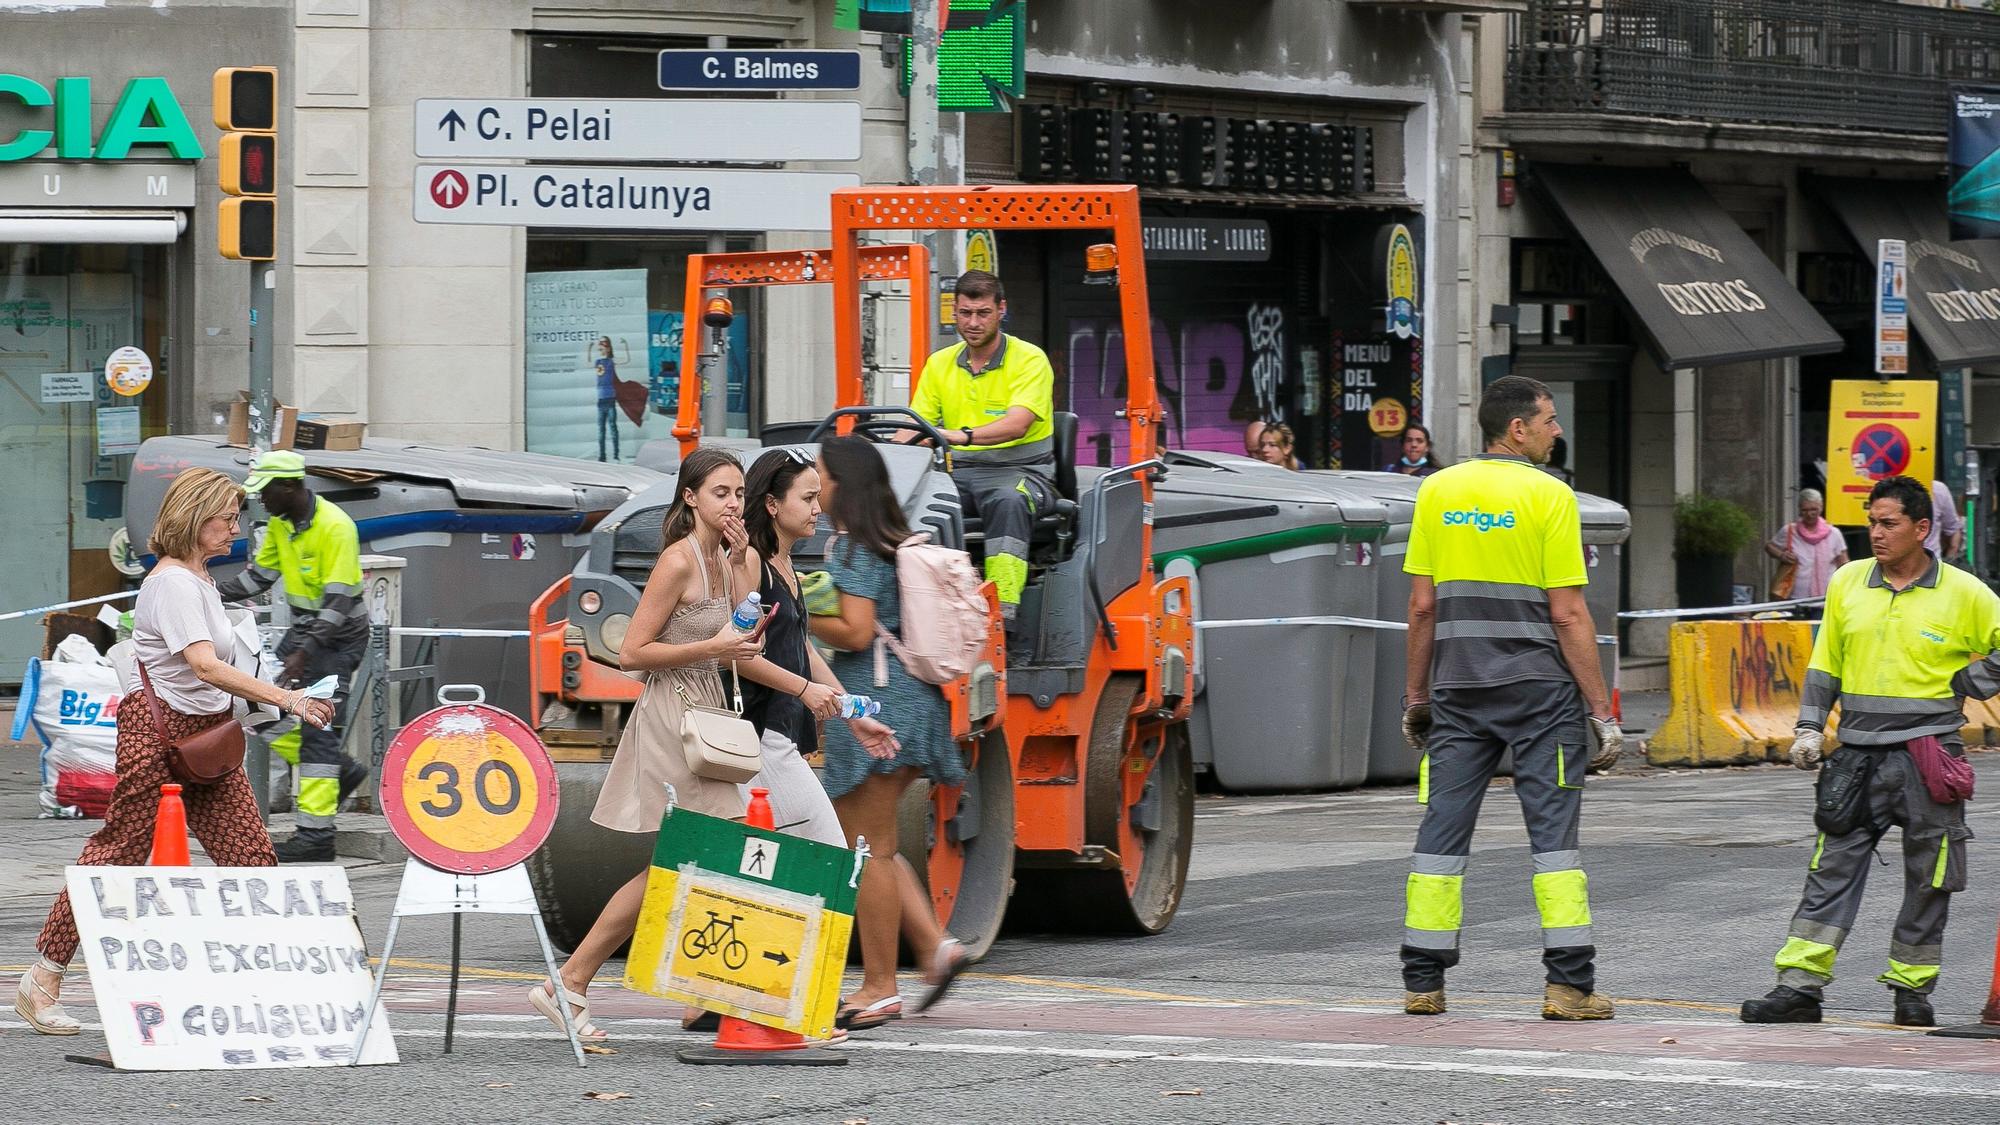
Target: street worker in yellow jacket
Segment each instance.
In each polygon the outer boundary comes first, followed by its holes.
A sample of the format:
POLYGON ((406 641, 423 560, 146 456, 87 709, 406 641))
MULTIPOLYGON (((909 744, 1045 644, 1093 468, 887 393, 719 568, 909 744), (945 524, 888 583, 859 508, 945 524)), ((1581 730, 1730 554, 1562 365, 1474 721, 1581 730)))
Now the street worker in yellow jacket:
POLYGON ((261 594, 281 578, 293 621, 275 651, 283 666, 281 687, 307 687, 330 675, 335 677, 334 722, 325 727, 302 727, 298 751, 299 787, 293 836, 276 844, 280 862, 328 863, 335 859, 335 818, 339 803, 366 779, 369 770, 342 753, 343 714, 350 678, 360 663, 368 640, 369 618, 363 599, 358 535, 355 523, 344 511, 306 487, 303 456, 289 450, 259 454, 244 485, 247 492, 260 494, 271 517, 258 552, 239 575, 220 585, 224 601, 243 601, 261 594))
POLYGON ((1951 895, 1966 888, 1966 829, 1963 799, 1939 800, 1924 777, 1927 756, 1938 779, 1962 764, 1962 697, 1985 699, 2000 693, 2000 655, 1970 663, 1975 655, 2000 653, 2000 598, 1970 573, 1943 564, 1924 547, 1934 517, 1930 488, 1901 476, 1880 480, 1869 493, 1868 530, 1873 559, 1851 561, 1833 574, 1805 682, 1790 760, 1801 770, 1820 769, 1829 712, 1839 703, 1839 744, 1816 788, 1816 836, 1800 904, 1776 960, 1777 988, 1742 1005, 1741 1020, 1756 1023, 1820 1022, 1824 987, 1833 980, 1835 959, 1854 922, 1877 846, 1890 825, 1901 827, 1904 892, 1881 981, 1892 993, 1895 1024, 1928 1027, 1936 1021, 1929 997, 1936 985, 1951 895))
POLYGON ((1515 786, 1528 832, 1546 975, 1543 1017, 1554 1020, 1610 1019, 1614 1005, 1595 991, 1592 921, 1578 838, 1586 767, 1615 762, 1623 742, 1599 664, 1594 623, 1584 597, 1587 575, 1576 496, 1569 486, 1541 469, 1562 432, 1548 387, 1531 379, 1506 376, 1488 387, 1477 410, 1487 452, 1426 477, 1417 497, 1405 569, 1411 574, 1405 736, 1422 756, 1418 800, 1426 804, 1407 881, 1403 969, 1406 1013, 1431 1016, 1446 1011, 1445 972, 1459 962, 1464 880, 1481 805, 1505 753, 1514 752, 1515 786))
POLYGON ((1000 278, 975 269, 962 274, 955 285, 954 322, 962 342, 934 352, 923 366, 910 408, 939 429, 952 447, 952 474, 967 513, 983 521, 985 577, 994 582, 1005 619, 1013 622, 1026 584, 1030 535, 1036 515, 1054 502, 1053 369, 1043 349, 1000 330, 1008 308, 1000 278))

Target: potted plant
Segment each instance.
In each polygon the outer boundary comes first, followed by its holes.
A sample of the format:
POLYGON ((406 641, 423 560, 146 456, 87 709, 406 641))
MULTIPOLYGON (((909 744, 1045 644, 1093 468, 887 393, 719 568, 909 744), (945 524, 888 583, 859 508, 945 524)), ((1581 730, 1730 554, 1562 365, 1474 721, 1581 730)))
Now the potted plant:
POLYGON ((1749 512, 1736 503, 1717 497, 1696 494, 1678 497, 1674 510, 1677 599, 1683 608, 1731 605, 1734 557, 1756 537, 1756 526, 1749 512))

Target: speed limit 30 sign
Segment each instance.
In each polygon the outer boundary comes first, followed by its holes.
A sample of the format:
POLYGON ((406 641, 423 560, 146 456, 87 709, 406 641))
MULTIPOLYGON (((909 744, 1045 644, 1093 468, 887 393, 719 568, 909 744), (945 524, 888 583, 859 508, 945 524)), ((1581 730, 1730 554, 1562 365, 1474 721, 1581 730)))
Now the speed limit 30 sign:
POLYGON ((416 718, 401 731, 388 749, 381 772, 382 808, 395 834, 416 858, 438 869, 463 874, 485 874, 521 863, 540 846, 551 830, 558 811, 558 787, 551 761, 537 737, 516 716, 479 702, 441 706, 416 718))

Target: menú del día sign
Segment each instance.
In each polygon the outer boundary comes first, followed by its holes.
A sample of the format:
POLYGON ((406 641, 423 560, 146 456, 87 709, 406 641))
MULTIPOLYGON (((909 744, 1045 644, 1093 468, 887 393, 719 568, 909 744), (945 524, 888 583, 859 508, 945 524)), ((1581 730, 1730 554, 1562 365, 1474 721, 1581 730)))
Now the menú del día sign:
POLYGON ((123 160, 133 156, 135 147, 147 150, 137 154, 145 159, 158 159, 154 148, 164 148, 173 159, 199 160, 205 155, 195 131, 164 77, 138 77, 127 82, 102 130, 93 134, 93 81, 88 77, 59 77, 50 87, 24 76, 0 73, 0 100, 10 100, 31 111, 47 111, 35 124, 47 127, 23 127, 0 141, 0 163, 36 157, 52 147, 60 160, 123 160))

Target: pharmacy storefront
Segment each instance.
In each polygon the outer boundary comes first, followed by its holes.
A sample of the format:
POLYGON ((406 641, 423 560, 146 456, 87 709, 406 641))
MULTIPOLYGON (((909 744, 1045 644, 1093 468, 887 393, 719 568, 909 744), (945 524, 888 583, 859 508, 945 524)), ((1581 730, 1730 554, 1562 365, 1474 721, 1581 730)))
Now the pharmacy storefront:
MULTIPOLYGON (((167 432, 176 379, 172 326, 179 252, 192 222, 203 143, 170 82, 158 76, 106 81, 76 75, 35 76, 0 73, 0 478, 9 564, 0 570, 0 612, 115 591, 125 581, 113 559, 114 538, 123 526, 123 488, 133 454, 144 436, 167 432)), ((14 683, 42 641, 40 620, 0 623, 0 683, 14 683)))

